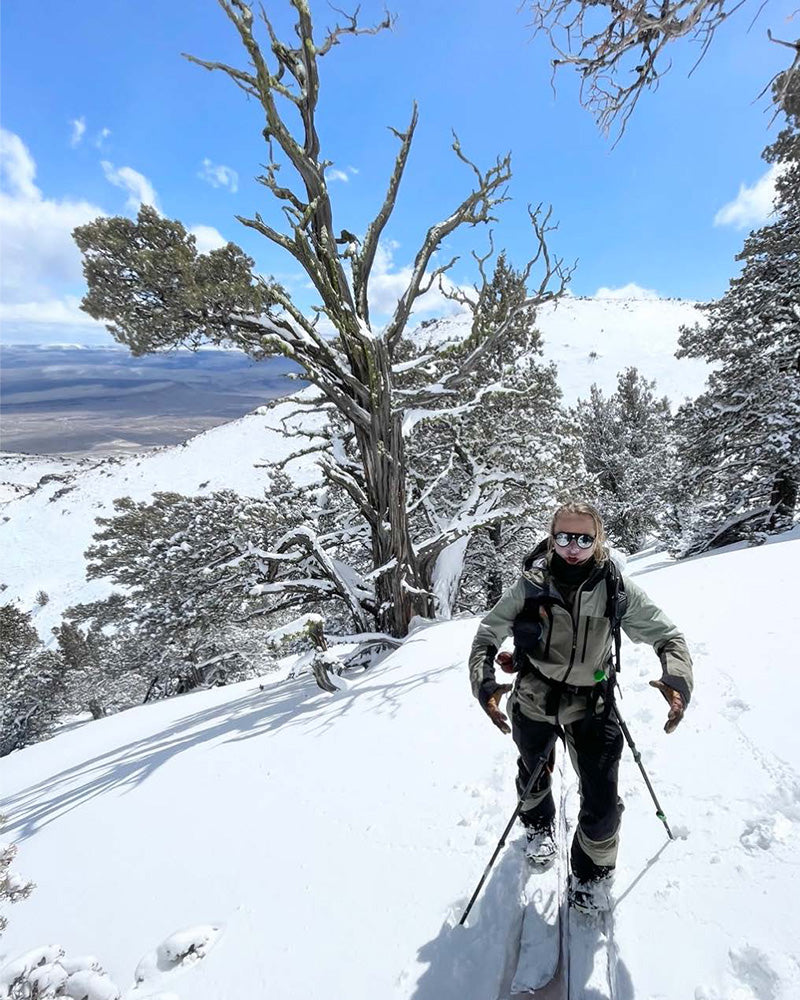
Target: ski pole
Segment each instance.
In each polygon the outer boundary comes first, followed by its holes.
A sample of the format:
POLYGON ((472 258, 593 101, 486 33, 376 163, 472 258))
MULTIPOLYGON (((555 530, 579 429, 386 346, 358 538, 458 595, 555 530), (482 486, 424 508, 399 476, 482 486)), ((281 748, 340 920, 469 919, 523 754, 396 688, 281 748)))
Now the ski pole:
POLYGON ((670 828, 666 817, 660 805, 652 785, 642 763, 641 754, 637 749, 632 737, 630 731, 621 716, 615 701, 613 706, 616 717, 626 741, 632 752, 634 759, 640 770, 652 799, 656 807, 656 814, 663 824, 666 829, 669 839, 675 840, 670 828))
POLYGON ((490 859, 478 884, 459 922, 459 926, 463 926, 485 882, 496 859, 506 842, 509 833, 522 808, 523 803, 528 796, 536 781, 549 760, 557 738, 557 732, 549 742, 543 752, 536 758, 537 762, 523 791, 519 797, 516 807, 490 859))

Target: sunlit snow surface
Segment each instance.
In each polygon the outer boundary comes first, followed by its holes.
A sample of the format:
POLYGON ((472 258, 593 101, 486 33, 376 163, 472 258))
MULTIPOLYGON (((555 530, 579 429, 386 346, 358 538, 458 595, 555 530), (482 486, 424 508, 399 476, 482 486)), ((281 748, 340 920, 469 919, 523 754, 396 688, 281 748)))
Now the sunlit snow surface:
MULTIPOLYGON (((96 529, 95 518, 113 515, 113 499, 125 495, 142 501, 158 490, 194 495, 227 488, 258 497, 269 482, 262 463, 283 458, 308 444, 300 438, 284 438, 273 431, 288 417, 290 427, 297 425, 296 404, 289 399, 266 411, 254 413, 191 438, 185 445, 108 459, 96 466, 88 458, 77 463, 52 456, 23 458, 0 454, 0 505, 0 540, 0 581, 6 584, 3 600, 15 600, 34 612, 36 625, 43 640, 53 642, 50 631, 67 607, 107 596, 111 585, 101 580, 86 581, 84 554, 96 529), (35 490, 35 485, 44 474, 58 476, 35 490), (50 599, 43 607, 35 602, 40 590, 50 599)), ((685 397, 701 392, 708 367, 699 360, 676 360, 679 326, 696 322, 700 316, 693 303, 676 300, 644 299, 584 299, 567 296, 556 306, 543 308, 536 322, 543 336, 545 358, 556 362, 565 403, 573 404, 578 397, 586 398, 594 381, 608 394, 615 390, 618 372, 633 364, 677 405, 685 397)), ((430 339, 435 344, 464 337, 470 329, 466 316, 456 316, 417 330, 413 335, 421 344, 430 339)), ((287 471, 300 482, 319 475, 311 455, 289 464, 287 471)))
MULTIPOLYGON (((4 960, 55 942, 72 955, 95 954, 113 981, 130 992, 137 966, 150 980, 129 997, 166 996, 197 1000, 341 998, 345 1000, 494 1000, 518 915, 523 873, 519 832, 501 856, 465 929, 455 926, 513 806, 514 746, 489 723, 469 694, 465 661, 477 620, 463 619, 416 630, 400 650, 332 695, 322 694, 308 677, 260 685, 255 681, 157 703, 93 722, 3 759, 1 808, 12 822, 4 837, 20 844, 16 868, 39 884, 31 898, 14 906, 0 948, 4 960), (189 961, 169 962, 195 936, 199 946, 189 961)), ((800 817, 800 748, 795 721, 800 688, 795 649, 800 622, 798 533, 762 547, 724 552, 675 564, 656 553, 629 562, 628 570, 685 630, 695 661, 697 688, 690 710, 675 735, 662 733, 666 705, 646 682, 660 672, 652 649, 624 643, 621 705, 678 840, 668 843, 630 754, 624 756, 620 786, 626 803, 614 918, 614 998, 628 1000, 795 1000, 800 994, 800 911, 796 904, 800 817)))

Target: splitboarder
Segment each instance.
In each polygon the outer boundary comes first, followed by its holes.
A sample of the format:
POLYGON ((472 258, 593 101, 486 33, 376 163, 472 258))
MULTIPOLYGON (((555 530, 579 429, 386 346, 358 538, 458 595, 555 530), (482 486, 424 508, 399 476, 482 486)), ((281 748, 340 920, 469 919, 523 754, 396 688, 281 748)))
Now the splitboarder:
MULTIPOLYGON (((552 517, 550 534, 524 561, 521 576, 482 620, 473 643, 469 664, 473 692, 494 725, 504 733, 511 733, 519 751, 517 787, 521 796, 535 764, 555 732, 565 740, 580 783, 580 811, 571 849, 570 903, 586 911, 608 909, 610 885, 617 858, 622 807, 617 788, 623 736, 613 708, 615 630, 620 626, 632 641, 652 644, 662 664, 662 679, 650 682, 669 703, 666 732, 671 734, 683 718, 693 687, 692 662, 683 635, 635 582, 623 576, 609 555, 601 514, 588 503, 572 503, 559 507, 552 517), (496 681, 495 661, 507 672, 517 674, 514 686, 496 681), (505 638, 513 636, 515 653, 498 653, 505 638), (512 723, 500 707, 501 697, 511 691, 506 707, 512 723)), ((527 855, 532 863, 547 866, 555 856, 555 805, 550 791, 552 764, 539 775, 519 814, 527 832, 527 855)))

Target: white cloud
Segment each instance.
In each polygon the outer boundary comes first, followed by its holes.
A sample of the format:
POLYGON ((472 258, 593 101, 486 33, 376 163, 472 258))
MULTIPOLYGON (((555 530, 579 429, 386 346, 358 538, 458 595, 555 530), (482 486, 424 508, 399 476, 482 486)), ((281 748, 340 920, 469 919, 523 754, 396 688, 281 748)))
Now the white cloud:
POLYGON ((83 327, 96 326, 102 328, 103 324, 96 321, 80 310, 80 297, 67 295, 62 299, 54 299, 38 302, 0 303, 0 320, 3 324, 26 325, 32 324, 37 325, 83 327))
POLYGON ((113 133, 110 129, 104 126, 95 137, 93 141, 94 146, 99 149, 102 148, 104 141, 113 133))
POLYGON ((223 187, 228 188, 232 193, 236 193, 238 189, 238 173, 233 169, 224 165, 214 165, 210 159, 206 158, 203 161, 203 168, 197 175, 215 188, 223 187))
MULTIPOLYGON (((393 241, 380 242, 376 254, 373 269, 370 279, 369 291, 370 309, 373 314, 380 316, 387 316, 393 313, 400 298, 406 290, 412 274, 412 265, 395 269, 394 254, 399 248, 399 244, 393 241)), ((417 300, 412 311, 412 316, 418 318, 422 315, 450 315, 464 311, 464 307, 442 295, 437 281, 432 288, 417 300)), ((445 287, 451 291, 455 286, 445 276, 444 281, 445 287)))
POLYGON ((327 181, 349 182, 350 176, 354 176, 359 173, 358 169, 349 165, 345 170, 343 170, 336 168, 328 168, 325 175, 327 181))
POLYGON ((149 205, 158 210, 156 193, 151 183, 144 175, 129 167, 115 168, 109 161, 100 161, 107 180, 114 185, 130 193, 125 207, 136 212, 141 204, 149 205))
POLYGON ((86 130, 86 122, 84 117, 83 117, 69 121, 72 128, 72 133, 70 139, 70 144, 72 148, 76 148, 81 142, 86 130))
POLYGON ((201 225, 197 225, 190 228, 189 232, 195 236, 197 249, 198 253, 205 253, 226 246, 229 241, 222 236, 217 229, 211 226, 201 225))
POLYGON ((0 129, 0 178, 10 190, 13 195, 25 199, 35 199, 41 197, 41 193, 34 183, 36 169, 34 160, 19 136, 4 129, 0 129))
POLYGON ((28 149, 16 134, 0 129, 0 175, 4 189, 0 194, 0 227, 2 233, 3 266, 0 275, 0 293, 4 302, 11 305, 47 302, 58 298, 58 285, 74 286, 82 281, 81 259, 71 235, 73 229, 106 213, 99 207, 84 201, 46 199, 35 183, 36 165, 28 149))
MULTIPOLYGON (((0 235, 2 239, 2 268, 0 272, 0 321, 3 325, 3 336, 7 343, 40 343, 63 339, 68 328, 70 337, 85 343, 109 343, 110 338, 103 325, 93 320, 78 307, 85 290, 80 254, 72 238, 73 228, 109 214, 101 208, 86 201, 46 198, 36 184, 36 163, 19 135, 0 129, 0 235)), ((147 200, 156 196, 146 179, 128 168, 117 171, 108 163, 103 169, 119 180, 112 181, 147 200)), ((197 240, 198 249, 203 252, 225 245, 227 241, 213 226, 196 225, 191 230, 197 240)), ((138 207, 139 197, 129 200, 130 207, 138 207)))
POLYGON ((618 300, 625 299, 657 299, 661 296, 656 291, 644 288, 632 282, 617 288, 602 287, 598 289, 593 298, 602 299, 618 300))
POLYGON ((780 169, 780 165, 772 165, 760 179, 752 186, 741 185, 737 197, 719 209, 714 218, 714 226, 731 225, 738 229, 748 229, 766 222, 773 211, 776 191, 775 184, 780 169))

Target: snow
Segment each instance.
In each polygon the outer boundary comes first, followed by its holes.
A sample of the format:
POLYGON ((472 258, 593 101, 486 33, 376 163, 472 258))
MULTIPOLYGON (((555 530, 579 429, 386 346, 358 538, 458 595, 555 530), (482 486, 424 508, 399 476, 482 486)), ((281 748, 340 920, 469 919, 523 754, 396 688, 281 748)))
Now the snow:
MULTIPOLYGON (((248 996, 285 1000, 325 996, 361 1000, 480 1000, 497 997, 510 939, 519 926, 524 878, 521 831, 514 831, 465 927, 456 925, 514 806, 515 746, 488 722, 469 692, 466 659, 478 619, 463 618, 449 622, 418 622, 403 646, 367 671, 348 674, 342 690, 323 695, 309 677, 254 680, 147 705, 78 727, 2 759, 4 838, 20 846, 14 868, 38 884, 30 898, 8 909, 9 927, 0 940, 0 964, 56 941, 67 955, 93 954, 126 999, 228 1000, 248 996)), ((796 905, 797 858, 800 847, 800 754, 795 717, 800 687, 794 647, 800 623, 797 565, 800 543, 797 530, 768 545, 724 551, 677 563, 654 551, 629 561, 628 570, 684 630, 695 660, 696 692, 684 721, 673 735, 663 733, 666 706, 647 681, 660 673, 656 656, 648 647, 623 644, 620 706, 678 840, 668 841, 629 751, 622 757, 621 792, 626 804, 613 914, 617 1000, 793 1000, 800 995, 800 911, 796 905)))
MULTIPOLYGON (((19 601, 24 608, 35 610, 35 624, 43 640, 52 641, 50 629, 58 624, 66 607, 107 597, 112 587, 106 580, 86 581, 84 554, 96 529, 95 518, 114 516, 113 500, 124 495, 142 501, 158 491, 197 495, 228 488, 246 496, 260 496, 270 482, 262 463, 283 459, 297 451, 297 440, 276 432, 284 420, 290 430, 301 424, 310 431, 324 425, 325 415, 309 413, 291 416, 297 409, 297 400, 312 394, 309 389, 271 408, 265 407, 238 420, 211 429, 178 446, 103 460, 96 464, 62 467, 60 459, 35 460, 34 467, 59 476, 5 505, 0 523, 0 549, 3 563, 4 601, 19 601), (51 598, 43 608, 35 604, 35 597, 41 589, 51 598)), ((286 469, 299 484, 316 481, 320 476, 312 456, 291 461, 286 469)), ((20 484, 32 481, 14 470, 17 463, 4 464, 20 484)))
MULTIPOLYGON (((58 457, 0 455, 0 502, 6 501, 0 519, 0 549, 4 598, 34 611, 36 627, 44 641, 53 643, 51 631, 67 607, 107 597, 111 586, 104 580, 86 581, 84 553, 91 543, 96 518, 113 516, 113 500, 124 495, 143 501, 159 490, 195 495, 225 488, 258 497, 269 482, 263 463, 283 459, 297 450, 298 441, 278 434, 284 420, 289 428, 323 426, 322 413, 298 413, 297 399, 311 400, 317 392, 307 389, 273 407, 261 407, 245 417, 192 438, 183 445, 102 460, 67 461, 58 457), (60 478, 35 487, 45 474, 57 474, 60 478), (40 590, 50 598, 44 607, 35 603, 40 590)), ((675 300, 643 299, 584 299, 567 296, 555 307, 548 305, 539 312, 538 324, 544 336, 546 358, 557 361, 566 403, 586 395, 595 380, 607 394, 615 390, 617 373, 628 365, 637 365, 648 379, 656 378, 659 390, 676 402, 701 391, 708 368, 702 361, 674 358, 680 324, 692 324, 700 317, 694 304, 675 300)), ((422 342, 428 339, 438 344, 467 335, 471 318, 461 314, 418 329, 413 335, 422 342)), ((320 474, 313 455, 292 460, 286 470, 300 483, 317 481, 320 474)), ((405 426, 425 417, 425 411, 409 411, 405 426)))
MULTIPOLYGON (((566 405, 574 405, 579 398, 587 398, 594 382, 606 393, 615 391, 618 372, 635 365, 647 380, 656 380, 658 393, 669 397, 674 407, 687 397, 693 398, 701 392, 710 369, 702 359, 675 359, 680 327, 706 322, 695 303, 679 299, 578 297, 567 294, 555 303, 547 303, 537 312, 536 325, 542 335, 545 360, 558 365, 558 379, 566 405)), ((437 346, 460 341, 470 333, 471 315, 457 314, 416 330, 412 335, 419 344, 437 346)))

